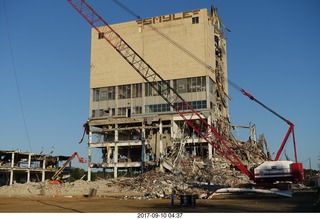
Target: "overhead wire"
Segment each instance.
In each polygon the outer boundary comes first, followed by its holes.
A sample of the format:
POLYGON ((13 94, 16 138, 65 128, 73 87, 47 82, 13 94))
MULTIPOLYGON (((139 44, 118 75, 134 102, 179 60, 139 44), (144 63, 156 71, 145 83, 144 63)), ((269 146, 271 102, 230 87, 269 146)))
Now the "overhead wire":
POLYGON ((29 134, 27 124, 23 106, 22 101, 19 83, 18 82, 18 78, 17 74, 16 67, 13 50, 12 42, 10 33, 9 24, 6 7, 6 0, 4 0, 4 11, 6 27, 8 38, 10 51, 13 69, 13 72, 15 80, 16 87, 18 95, 19 102, 20 108, 22 114, 23 122, 25 130, 29 148, 30 150, 31 153, 32 151, 29 134))

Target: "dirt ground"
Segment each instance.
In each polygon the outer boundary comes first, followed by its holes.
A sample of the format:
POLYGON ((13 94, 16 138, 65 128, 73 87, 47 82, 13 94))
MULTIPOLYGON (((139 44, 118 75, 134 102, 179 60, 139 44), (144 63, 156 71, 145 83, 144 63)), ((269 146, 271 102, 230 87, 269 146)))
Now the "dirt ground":
POLYGON ((303 212, 307 213, 316 212, 314 205, 314 192, 311 191, 295 192, 292 198, 284 197, 238 196, 222 196, 212 199, 196 199, 195 206, 181 206, 179 198, 174 200, 174 204, 172 207, 171 199, 133 199, 121 197, 76 197, 72 196, 56 197, 10 197, 0 197, 0 213, 142 213, 153 212, 157 213, 164 212, 171 213, 169 212, 200 213, 249 213, 253 212, 260 213, 286 213, 303 212))

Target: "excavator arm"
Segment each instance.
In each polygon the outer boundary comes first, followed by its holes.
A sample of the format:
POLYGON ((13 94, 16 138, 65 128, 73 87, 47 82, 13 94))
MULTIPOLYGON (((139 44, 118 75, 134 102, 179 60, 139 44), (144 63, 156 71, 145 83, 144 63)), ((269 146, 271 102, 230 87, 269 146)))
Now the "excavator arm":
POLYGON ((58 178, 58 177, 70 162, 76 157, 77 157, 79 162, 82 163, 86 163, 86 160, 85 159, 80 157, 76 151, 74 154, 70 156, 66 162, 59 168, 51 178, 51 180, 57 180, 58 178))

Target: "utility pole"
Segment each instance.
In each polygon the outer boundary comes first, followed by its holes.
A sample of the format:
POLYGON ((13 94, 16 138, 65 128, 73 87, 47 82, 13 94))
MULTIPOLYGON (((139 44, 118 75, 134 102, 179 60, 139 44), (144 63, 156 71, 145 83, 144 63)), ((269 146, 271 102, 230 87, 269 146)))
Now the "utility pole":
POLYGON ((318 173, 320 173, 320 154, 319 152, 318 159, 318 173))
POLYGON ((310 173, 310 177, 312 177, 312 173, 311 162, 311 158, 309 158, 309 165, 310 173))

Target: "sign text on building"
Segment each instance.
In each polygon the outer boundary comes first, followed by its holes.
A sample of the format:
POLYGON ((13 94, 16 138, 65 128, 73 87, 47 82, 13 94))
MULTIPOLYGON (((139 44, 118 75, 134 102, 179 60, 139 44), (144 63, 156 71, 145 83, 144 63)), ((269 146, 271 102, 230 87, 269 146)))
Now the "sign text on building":
POLYGON ((152 24, 166 22, 188 18, 192 18, 194 15, 198 15, 200 10, 191 10, 193 11, 188 11, 180 13, 167 15, 162 16, 158 16, 150 18, 142 19, 136 21, 139 25, 143 23, 143 25, 147 25, 152 24))

